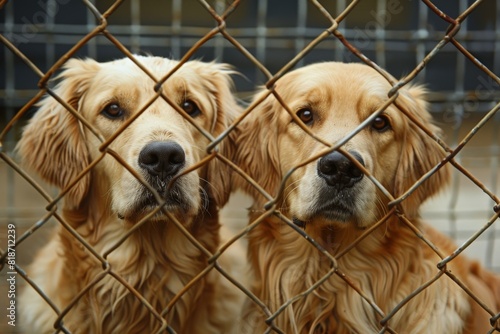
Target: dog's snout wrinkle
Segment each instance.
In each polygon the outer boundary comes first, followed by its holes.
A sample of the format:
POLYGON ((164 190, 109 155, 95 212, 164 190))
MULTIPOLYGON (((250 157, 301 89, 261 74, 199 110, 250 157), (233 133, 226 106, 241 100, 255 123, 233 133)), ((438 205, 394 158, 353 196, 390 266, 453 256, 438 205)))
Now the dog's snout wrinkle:
MULTIPOLYGON (((318 175, 324 179, 329 186, 334 186, 342 188, 349 188, 362 179, 364 175, 362 171, 350 160, 342 154, 336 151, 335 151, 323 157, 318 161, 318 175)), ((357 152, 351 151, 349 153, 364 166, 364 162, 361 156, 357 152)))
POLYGON ((148 144, 142 149, 139 155, 139 165, 149 173, 152 176, 158 177, 160 180, 164 181, 179 172, 179 170, 185 165, 185 153, 181 146, 175 142, 171 141, 156 141, 148 144))

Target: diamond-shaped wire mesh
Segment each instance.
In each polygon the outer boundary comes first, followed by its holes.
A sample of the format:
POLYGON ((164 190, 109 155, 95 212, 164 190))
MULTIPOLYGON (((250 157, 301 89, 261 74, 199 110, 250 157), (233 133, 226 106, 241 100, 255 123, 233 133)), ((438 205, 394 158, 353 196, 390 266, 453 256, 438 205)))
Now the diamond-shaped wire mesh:
MULTIPOLYGON (((0 0, 0 41, 2 45, 0 83, 0 184, 0 216, 1 300, 0 309, 7 310, 12 286, 7 279, 16 276, 15 295, 23 288, 36 290, 57 315, 54 332, 69 332, 64 323, 66 315, 95 286, 109 279, 114 280, 143 304, 158 332, 174 332, 166 319, 173 308, 194 285, 214 272, 235 286, 258 311, 241 320, 244 325, 265 324, 267 332, 284 333, 276 320, 291 310, 297 300, 319 293, 321 285, 336 276, 358 295, 379 318, 379 332, 395 333, 391 321, 405 304, 437 280, 451 279, 491 316, 492 332, 499 331, 499 315, 485 305, 445 267, 461 252, 480 260, 493 271, 500 271, 498 230, 500 171, 499 105, 500 38, 497 32, 500 26, 500 1, 460 1, 448 4, 426 1, 297 1, 283 2, 262 0, 250 1, 91 1, 45 0, 32 4, 0 0), (391 210, 342 253, 333 255, 278 210, 282 192, 268 193, 239 166, 217 150, 219 143, 238 133, 237 127, 250 116, 266 97, 277 100, 293 117, 292 111, 274 87, 281 77, 292 70, 316 61, 362 62, 374 69, 391 85, 387 105, 394 103, 405 116, 447 152, 447 157, 395 199, 386 189, 380 189, 391 201, 391 210), (244 179, 266 199, 264 205, 250 215, 255 219, 248 222, 245 211, 248 199, 236 194, 223 210, 222 223, 230 226, 231 238, 216 249, 210 249, 168 211, 161 209, 206 261, 204 267, 192 277, 164 307, 158 309, 110 265, 108 255, 118 251, 130 236, 148 222, 149 215, 103 252, 98 251, 58 211, 73 186, 90 174, 101 160, 109 157, 120 164, 161 200, 158 195, 113 148, 114 140, 157 100, 167 103, 208 140, 207 157, 197 162, 188 172, 194 173, 217 160, 244 179), (276 217, 301 238, 305 238, 327 259, 321 277, 309 285, 307 290, 276 303, 252 294, 250 282, 242 282, 218 261, 236 243, 245 242, 249 232, 259 226, 267 217, 276 217), (426 247, 440 258, 435 275, 418 289, 405 295, 397 305, 383 310, 370 295, 351 280, 349 272, 338 265, 338 260, 389 217, 397 213, 402 223, 421 238, 426 247), (71 57, 88 57, 101 61, 127 57, 150 78, 154 97, 138 108, 137 116, 129 120, 107 139, 67 101, 59 95, 51 82, 71 57), (88 164, 65 189, 54 190, 38 180, 20 164, 20 158, 14 151, 24 125, 46 93, 50 95, 100 141, 99 156, 88 164), (189 61, 200 58, 228 63, 244 75, 234 77, 239 98, 250 102, 250 94, 260 86, 263 97, 245 105, 241 114, 219 136, 199 127, 162 90, 162 86, 189 61), (46 243, 54 226, 61 226, 103 268, 67 306, 60 310, 26 273, 25 269, 41 246, 46 243), (424 218, 462 245, 452 254, 444 254, 408 219, 394 209, 446 164, 453 167, 452 185, 447 192, 424 207, 424 218), (430 108, 437 122, 446 132, 445 140, 441 139, 395 100, 401 89, 415 83, 425 83, 429 90, 430 108), (169 73, 152 73, 136 59, 141 52, 180 60, 169 73), (13 230, 17 236, 15 246, 9 242, 13 230)), ((0 326, 1 333, 18 333, 17 328, 9 325, 4 316, 0 326)), ((323 155, 334 149, 342 151, 338 143, 330 143, 325 142, 323 155)), ((303 268, 289 268, 292 279, 299 279, 303 268)), ((348 141, 364 129, 360 126, 343 141, 348 141)), ((285 175, 279 188, 284 190, 287 180, 285 175)), ((383 108, 369 116, 375 118, 383 108)), ((304 131, 314 136, 304 125, 304 131)))

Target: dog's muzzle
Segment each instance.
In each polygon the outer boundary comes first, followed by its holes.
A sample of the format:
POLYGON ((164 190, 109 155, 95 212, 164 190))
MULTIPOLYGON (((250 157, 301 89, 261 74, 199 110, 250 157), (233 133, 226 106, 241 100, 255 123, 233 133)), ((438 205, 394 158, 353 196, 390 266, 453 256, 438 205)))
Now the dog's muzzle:
MULTIPOLYGON (((308 221, 313 220, 315 216, 319 216, 333 222, 348 222, 354 217, 358 209, 356 204, 360 189, 355 187, 363 178, 364 174, 356 165, 356 164, 339 152, 334 151, 321 158, 317 163, 317 175, 325 181, 322 186, 318 188, 318 196, 315 204, 307 214, 303 217, 293 217, 293 223, 300 228, 305 228, 308 221)), ((348 153, 364 167, 364 161, 359 153, 352 151, 348 153)))

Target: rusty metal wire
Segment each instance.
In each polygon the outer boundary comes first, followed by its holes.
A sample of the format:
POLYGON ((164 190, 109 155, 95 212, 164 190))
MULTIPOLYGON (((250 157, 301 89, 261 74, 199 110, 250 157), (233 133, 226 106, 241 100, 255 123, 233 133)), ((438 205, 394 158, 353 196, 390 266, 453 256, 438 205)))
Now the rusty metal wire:
MULTIPOLYGON (((125 1, 116 0, 106 11, 101 13, 91 0, 82 0, 85 6, 94 17, 98 24, 59 58, 55 60, 49 70, 43 71, 6 36, 0 34, 0 43, 27 66, 38 78, 38 90, 0 132, 0 158, 14 171, 29 183, 47 201, 46 214, 17 239, 16 247, 30 239, 43 226, 52 219, 69 232, 102 266, 102 272, 83 289, 66 308, 59 310, 37 285, 26 274, 22 267, 16 264, 16 270, 29 286, 37 291, 58 316, 54 327, 57 332, 70 332, 64 325, 64 318, 72 308, 93 286, 106 277, 111 276, 122 285, 144 305, 160 325, 158 333, 173 332, 165 319, 174 305, 195 284, 213 270, 217 271, 236 286, 254 303, 262 310, 262 320, 269 326, 267 332, 284 333, 273 321, 297 300, 314 293, 317 288, 334 275, 338 276, 366 302, 380 318, 380 332, 396 333, 390 326, 390 320, 404 305, 428 286, 444 276, 451 278, 482 308, 491 316, 492 331, 500 331, 500 315, 491 310, 445 267, 494 225, 499 216, 500 198, 479 179, 464 167, 456 157, 477 133, 494 118, 500 108, 500 102, 491 108, 455 147, 449 146, 410 114, 396 99, 401 88, 415 81, 417 77, 445 47, 454 47, 475 67, 496 83, 500 85, 500 77, 479 61, 457 37, 463 24, 471 13, 485 2, 479 0, 468 6, 455 18, 442 11, 431 0, 421 0, 429 10, 450 26, 431 50, 425 55, 408 75, 397 81, 372 59, 357 47, 352 37, 344 34, 343 24, 362 1, 356 0, 344 6, 336 16, 319 1, 311 0, 310 4, 320 12, 329 24, 320 31, 289 61, 273 73, 242 43, 237 31, 232 31, 228 22, 241 5, 239 0, 231 1, 221 13, 209 1, 199 0, 200 15, 208 15, 213 21, 214 27, 193 43, 182 56, 177 66, 160 78, 151 73, 135 59, 134 54, 110 31, 108 21, 125 1), (325 146, 323 151, 289 170, 283 178, 277 194, 269 194, 237 165, 217 152, 217 145, 234 131, 237 126, 261 103, 268 97, 275 98, 294 120, 298 118, 274 88, 277 81, 292 69, 321 44, 329 41, 338 42, 346 50, 379 73, 393 88, 387 92, 387 101, 343 139, 333 144, 317 136, 301 123, 297 122, 307 134, 325 146), (229 166, 255 188, 267 201, 261 215, 214 252, 207 249, 170 213, 163 207, 165 202, 149 184, 109 146, 116 138, 158 99, 162 99, 171 106, 211 142, 206 148, 209 155, 181 175, 186 174, 204 166, 212 160, 217 159, 229 166), (283 195, 287 180, 298 169, 334 150, 338 151, 350 159, 375 185, 390 202, 390 208, 385 216, 369 228, 348 247, 334 257, 323 247, 278 210, 277 204, 283 195), (50 87, 50 81, 66 62, 97 37, 105 38, 124 56, 129 58, 151 78, 156 94, 131 118, 126 121, 110 138, 104 139, 99 132, 66 101, 57 95, 50 87), (217 139, 196 124, 178 105, 162 92, 162 85, 201 48, 215 38, 221 38, 248 60, 265 78, 264 86, 267 91, 245 109, 243 113, 217 139), (243 238, 269 216, 276 217, 306 240, 328 259, 329 265, 326 274, 303 292, 289 299, 281 305, 267 305, 217 263, 221 255, 234 243, 243 238), (100 156, 89 164, 69 185, 55 196, 51 195, 21 167, 4 148, 7 136, 21 119, 46 94, 51 95, 74 117, 100 140, 100 156), (349 278, 349 272, 343 272, 338 266, 337 261, 388 219, 396 213, 402 222, 440 258, 435 276, 410 294, 391 310, 384 312, 369 295, 349 278), (154 195, 159 205, 155 210, 142 219, 119 240, 110 246, 102 253, 98 253, 58 212, 58 207, 70 189, 89 173, 106 156, 111 156, 118 162, 154 195), (120 246, 138 229, 160 210, 165 214, 196 248, 209 258, 206 267, 174 296, 165 309, 157 310, 118 273, 113 271, 108 261, 109 254, 120 251, 120 246), (359 133, 390 105, 395 105, 402 113, 448 153, 447 157, 397 198, 381 185, 378 180, 341 146, 359 133), (445 164, 451 164, 457 172, 469 179, 494 202, 489 219, 451 255, 444 254, 410 221, 395 208, 445 164)), ((0 269, 5 270, 7 251, 0 248, 0 269)), ((7 1, 0 1, 0 11, 5 5, 7 1)))

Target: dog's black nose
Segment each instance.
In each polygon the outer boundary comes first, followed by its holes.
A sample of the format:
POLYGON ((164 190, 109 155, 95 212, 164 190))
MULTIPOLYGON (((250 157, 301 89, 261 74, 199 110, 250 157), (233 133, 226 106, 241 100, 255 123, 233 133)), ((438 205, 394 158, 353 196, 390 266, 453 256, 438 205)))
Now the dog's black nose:
MULTIPOLYGON (((364 175, 362 171, 356 167, 354 163, 342 154, 336 151, 334 151, 323 157, 318 162, 318 175, 327 181, 327 185, 334 186, 341 188, 347 188, 351 187, 362 179, 364 175)), ((361 156, 357 152, 351 151, 349 153, 364 166, 364 162, 361 156)))
POLYGON ((148 144, 142 149, 139 155, 139 163, 140 167, 146 170, 151 175, 160 177, 160 179, 164 180, 176 174, 181 169, 185 162, 185 153, 180 145, 172 141, 156 141, 148 144))

